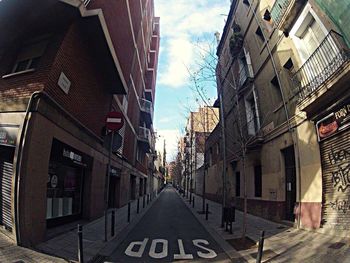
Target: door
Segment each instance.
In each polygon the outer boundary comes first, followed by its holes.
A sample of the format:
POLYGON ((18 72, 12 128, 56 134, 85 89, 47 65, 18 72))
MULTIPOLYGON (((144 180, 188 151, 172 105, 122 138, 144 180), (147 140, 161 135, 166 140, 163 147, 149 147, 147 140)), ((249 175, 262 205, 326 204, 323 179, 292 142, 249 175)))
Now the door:
POLYGON ((296 175, 295 162, 294 147, 292 146, 283 150, 284 159, 285 167, 285 192, 286 208, 285 219, 289 221, 294 221, 295 217, 294 212, 294 208, 296 201, 296 175))
POLYGON ((134 200, 135 198, 136 200, 136 177, 132 175, 130 177, 130 199, 134 200))

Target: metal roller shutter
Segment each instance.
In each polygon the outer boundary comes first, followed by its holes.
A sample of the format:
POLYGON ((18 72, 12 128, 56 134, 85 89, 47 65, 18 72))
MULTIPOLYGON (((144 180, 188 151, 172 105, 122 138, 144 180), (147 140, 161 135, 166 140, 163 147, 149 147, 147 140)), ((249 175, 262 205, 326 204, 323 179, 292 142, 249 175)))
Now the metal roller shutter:
POLYGON ((323 194, 322 217, 322 224, 324 228, 331 228, 337 230, 350 230, 350 131, 349 129, 338 134, 324 141, 320 142, 320 146, 322 167, 322 190, 323 194))
POLYGON ((0 220, 0 224, 4 225, 8 230, 12 229, 11 207, 11 189, 12 181, 13 165, 11 161, 7 160, 4 159, 3 156, 0 156, 0 186, 1 190, 0 201, 1 209, 0 220))

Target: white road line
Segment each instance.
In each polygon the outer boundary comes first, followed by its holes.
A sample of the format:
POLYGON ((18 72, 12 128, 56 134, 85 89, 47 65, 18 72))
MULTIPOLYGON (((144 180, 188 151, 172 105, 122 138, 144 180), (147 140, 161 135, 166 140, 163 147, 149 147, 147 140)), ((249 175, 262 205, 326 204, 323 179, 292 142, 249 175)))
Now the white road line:
POLYGON ((164 239, 154 239, 152 242, 150 249, 149 254, 150 257, 158 259, 167 257, 168 253, 168 241, 164 239), (161 243, 162 245, 162 251, 160 252, 155 252, 157 243, 161 243))
POLYGON ((208 253, 204 253, 199 251, 197 253, 199 257, 208 259, 215 258, 217 255, 215 251, 211 249, 205 247, 201 245, 198 244, 202 243, 206 245, 209 245, 209 242, 207 240, 201 239, 197 239, 192 241, 195 246, 204 250, 208 251, 208 253))
POLYGON ((126 256, 135 257, 141 258, 145 249, 146 246, 149 239, 147 238, 145 238, 142 242, 140 241, 131 242, 125 251, 126 256), (133 251, 132 251, 134 247, 135 246, 140 246, 137 252, 133 251))
POLYGON ((174 254, 174 259, 193 259, 193 255, 191 254, 186 254, 185 252, 183 243, 181 239, 178 239, 178 243, 179 251, 181 253, 177 254, 174 254))

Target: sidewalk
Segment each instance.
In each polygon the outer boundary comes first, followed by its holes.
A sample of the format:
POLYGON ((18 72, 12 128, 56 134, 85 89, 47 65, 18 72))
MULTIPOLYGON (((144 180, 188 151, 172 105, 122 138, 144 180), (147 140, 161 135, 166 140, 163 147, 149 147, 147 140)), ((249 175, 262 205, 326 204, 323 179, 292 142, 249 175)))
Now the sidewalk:
MULTIPOLYGON (((341 237, 330 236, 315 232, 298 229, 266 220, 262 218, 248 214, 247 217, 247 236, 257 243, 259 240, 262 230, 265 230, 265 238, 263 259, 262 262, 319 262, 350 262, 350 239, 341 237)), ((229 243, 231 239, 241 238, 242 228, 243 213, 236 210, 236 220, 233 225, 233 234, 230 234, 220 227, 221 223, 221 204, 208 200, 205 202, 209 204, 209 220, 205 221, 205 216, 197 212, 202 210, 202 197, 195 195, 195 208, 192 207, 187 198, 182 198, 188 207, 207 230, 223 248, 228 255, 236 262, 256 262, 257 247, 246 250, 236 251, 229 243)))
MULTIPOLYGON (((108 242, 104 242, 104 216, 83 226, 83 240, 84 262, 102 262, 123 240, 127 234, 139 221, 145 213, 152 205, 158 195, 151 200, 147 206, 147 195, 145 199, 145 206, 143 209, 143 197, 140 198, 139 209, 139 214, 137 214, 137 200, 131 201, 130 223, 127 222, 128 204, 116 210, 115 217, 115 235, 111 237, 111 211, 109 211, 108 218, 108 242)), ((57 256, 71 262, 74 262, 78 260, 78 241, 77 228, 76 226, 68 232, 67 232, 57 236, 43 243, 39 244, 36 248, 46 254, 57 256)), ((53 261, 57 263, 61 261, 53 261)))
POLYGON ((0 232, 0 262, 15 262, 20 263, 18 262, 33 263, 52 263, 56 262, 63 263, 68 262, 62 259, 53 257, 48 255, 25 248, 16 246, 12 240, 4 234, 0 232))

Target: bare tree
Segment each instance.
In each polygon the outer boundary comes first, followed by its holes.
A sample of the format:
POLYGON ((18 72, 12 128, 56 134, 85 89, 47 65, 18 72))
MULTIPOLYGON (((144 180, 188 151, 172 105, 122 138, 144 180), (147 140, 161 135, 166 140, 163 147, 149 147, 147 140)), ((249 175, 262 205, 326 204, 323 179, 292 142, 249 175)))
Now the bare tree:
MULTIPOLYGON (((243 211, 242 238, 246 237, 247 221, 247 193, 246 170, 246 161, 250 148, 259 143, 263 137, 263 132, 261 129, 269 119, 271 112, 265 112, 263 116, 258 114, 258 109, 250 109, 245 96, 249 85, 242 89, 242 77, 248 77, 241 74, 247 74, 247 71, 243 72, 240 68, 238 64, 239 57, 245 55, 243 51, 243 42, 238 33, 234 34, 236 45, 231 48, 231 58, 224 57, 218 58, 216 55, 216 44, 213 40, 206 45, 195 43, 194 45, 198 53, 194 65, 188 68, 189 77, 191 82, 191 88, 198 98, 206 105, 211 106, 207 90, 210 89, 217 89, 218 93, 221 97, 220 105, 223 113, 220 117, 215 114, 216 118, 220 119, 219 125, 222 127, 221 143, 226 138, 226 143, 222 145, 223 162, 225 163, 225 159, 226 155, 230 155, 236 162, 240 162, 242 166, 243 188, 243 211), (223 125, 223 116, 229 112, 233 116, 230 121, 228 128, 223 125), (225 94, 225 90, 230 90, 231 94, 225 94), (227 130, 232 130, 232 133, 228 133, 227 130), (225 106, 229 106, 229 109, 225 109, 225 106), (226 105, 229 101, 230 105, 226 105)), ((226 206, 228 197, 226 196, 227 190, 226 170, 224 167, 223 172, 223 180, 222 201, 223 207, 226 206)), ((258 107, 256 92, 253 88, 251 90, 254 104, 252 107, 258 107)), ((237 28, 233 30, 240 31, 237 28)))

